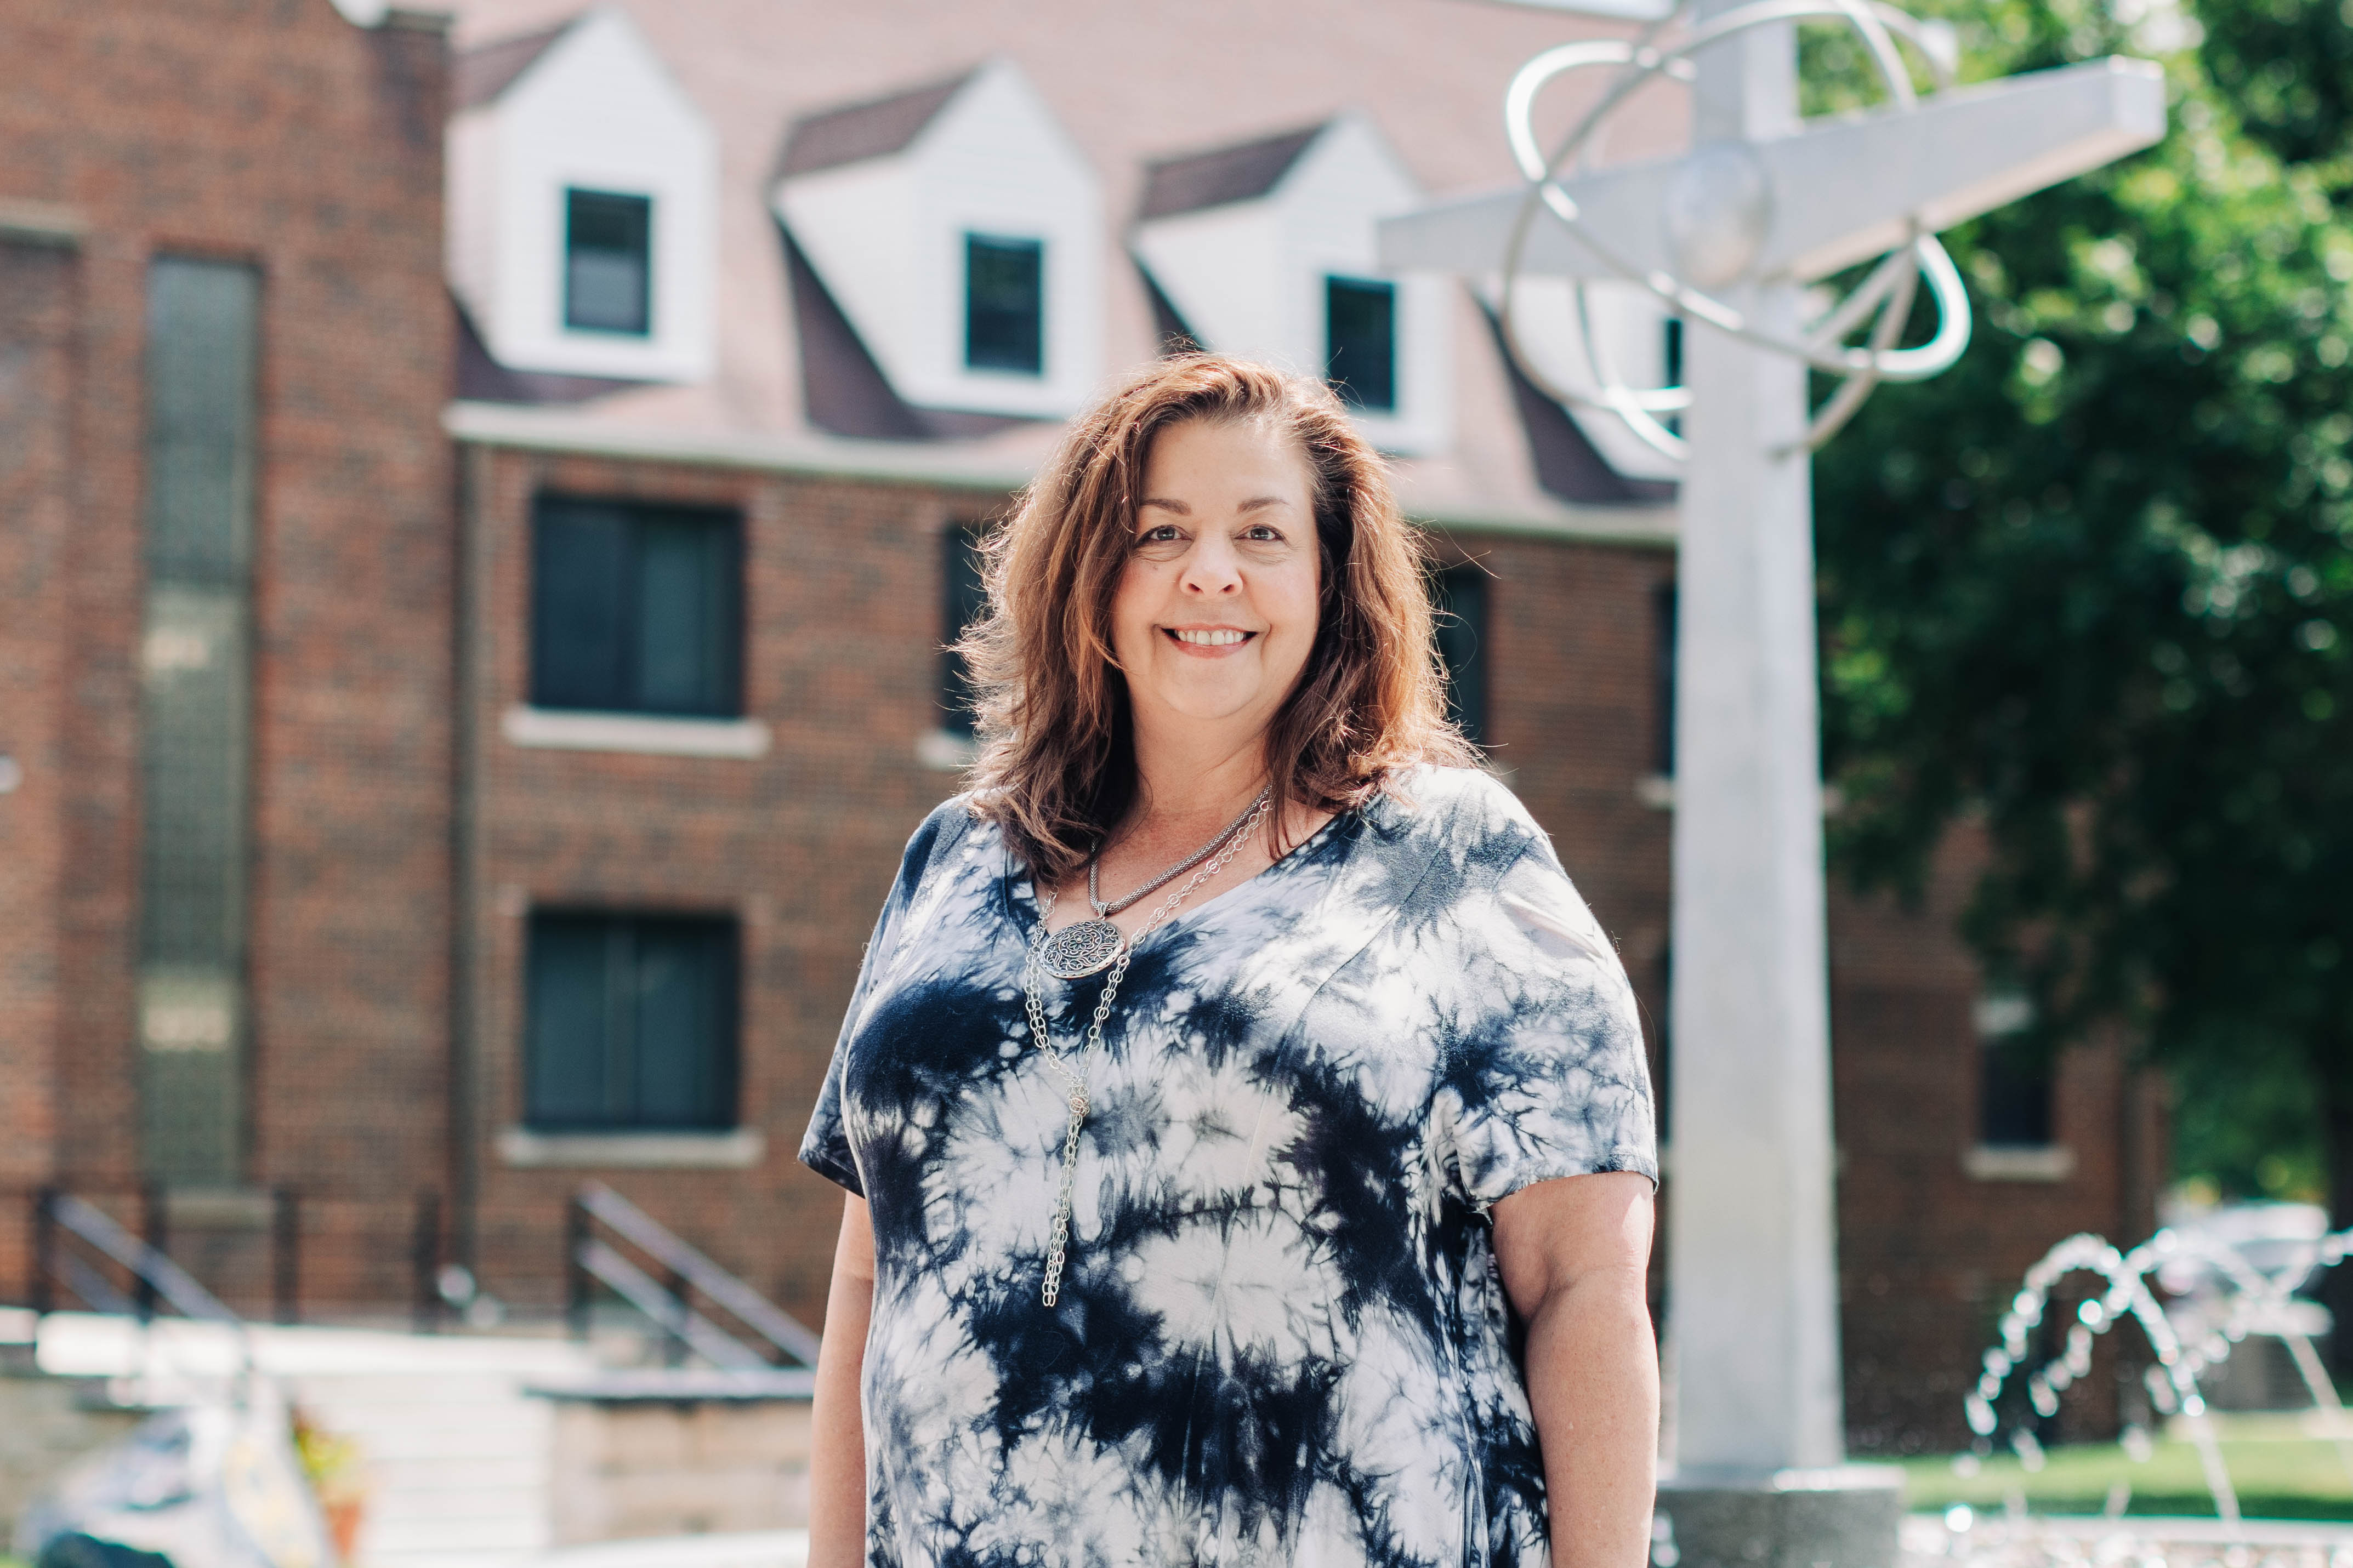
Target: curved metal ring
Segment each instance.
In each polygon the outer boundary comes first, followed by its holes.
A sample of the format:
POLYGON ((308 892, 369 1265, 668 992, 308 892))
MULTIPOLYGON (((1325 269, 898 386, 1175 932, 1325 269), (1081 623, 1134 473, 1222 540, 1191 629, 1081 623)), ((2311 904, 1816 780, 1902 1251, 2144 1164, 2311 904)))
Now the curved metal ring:
POLYGON ((1669 275, 1638 269, 1588 227, 1558 174, 1574 157, 1579 166, 1595 131, 1631 93, 1661 78, 1689 84, 1693 53, 1756 26, 1802 20, 1843 20, 1859 34, 1894 104, 1910 110, 1918 100, 1894 39, 1900 37, 1922 56, 1940 89, 1951 85, 1951 71, 1915 17, 1878 0, 1757 0, 1687 30, 1670 48, 1654 41, 1691 9, 1688 1, 1634 40, 1597 40, 1560 46, 1533 58, 1516 72, 1504 96, 1506 133, 1514 162, 1529 186, 1505 249, 1500 313, 1503 340, 1518 370, 1559 403, 1609 409, 1641 440, 1672 459, 1686 456, 1685 442, 1657 417, 1690 405, 1683 387, 1633 387, 1619 376, 1593 331, 1588 280, 1570 283, 1588 390, 1564 386, 1525 350, 1518 321, 1518 290, 1527 243, 1539 208, 1562 224, 1605 266, 1694 321, 1792 357, 1841 380, 1838 388, 1810 421, 1803 445, 1815 447, 1843 425, 1879 382, 1921 380, 1951 366, 1967 345, 1972 326, 1967 295, 1947 252, 1915 216, 1908 239, 1800 340, 1755 328, 1734 305, 1669 275), (1617 78, 1546 158, 1534 133, 1534 107, 1544 88, 1571 71, 1615 67, 1617 78), (1927 342, 1906 349, 1895 345, 1923 280, 1936 308, 1937 327, 1927 342), (1864 345, 1846 347, 1845 339, 1870 321, 1864 345))

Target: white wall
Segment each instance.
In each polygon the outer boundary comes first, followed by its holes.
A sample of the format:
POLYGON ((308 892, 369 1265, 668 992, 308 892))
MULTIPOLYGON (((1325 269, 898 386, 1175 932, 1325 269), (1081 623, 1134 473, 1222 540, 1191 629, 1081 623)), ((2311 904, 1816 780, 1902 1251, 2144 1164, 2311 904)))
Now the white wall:
POLYGON ((916 406, 1046 417, 1063 417, 1083 407, 1102 377, 1104 301, 1102 197, 1097 175, 1015 66, 998 59, 977 70, 907 148, 899 153, 785 179, 773 193, 774 206, 899 396, 916 406), (966 234, 1040 240, 1044 246, 1042 374, 976 371, 965 366, 966 234))
POLYGON ((717 271, 717 145, 712 131, 625 15, 600 9, 571 28, 492 101, 456 117, 448 134, 448 275, 496 360, 512 369, 649 380, 699 381, 713 371, 717 271), (564 321, 565 191, 573 187, 649 196, 652 202, 650 332, 644 337, 567 328, 564 321))
POLYGON ((1379 269, 1375 226, 1380 218, 1413 209, 1421 200, 1417 187, 1371 122, 1351 114, 1332 121, 1265 197, 1158 219, 1139 226, 1133 241, 1136 254, 1189 327, 1213 350, 1270 361, 1305 374, 1321 375, 1327 359, 1325 279, 1331 276, 1388 279, 1397 283, 1397 405, 1394 411, 1357 410, 1356 424, 1382 449, 1417 456, 1443 451, 1452 441, 1451 280, 1434 275, 1393 275, 1379 269))
MULTIPOLYGON (((1663 385, 1666 307, 1648 290, 1630 283, 1605 281, 1586 286, 1595 347, 1619 382, 1638 391, 1663 385)), ((1583 333, 1567 279, 1524 277, 1514 289, 1514 314, 1523 353, 1545 376, 1564 390, 1593 395, 1599 390, 1582 349, 1583 333)), ((1682 467, 1636 435, 1619 416, 1605 409, 1571 405, 1569 413, 1606 462, 1619 474, 1636 479, 1680 479, 1682 467)), ((1500 285, 1491 283, 1484 291, 1492 306, 1501 304, 1500 285)), ((1686 332, 1707 330, 1687 326, 1686 332)))

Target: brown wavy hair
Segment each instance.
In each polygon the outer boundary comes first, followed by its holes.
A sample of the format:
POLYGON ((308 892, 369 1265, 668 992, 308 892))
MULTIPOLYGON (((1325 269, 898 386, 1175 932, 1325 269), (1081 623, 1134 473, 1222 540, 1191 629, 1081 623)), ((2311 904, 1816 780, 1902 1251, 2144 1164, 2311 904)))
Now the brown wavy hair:
POLYGON ((1470 764, 1477 756, 1447 718, 1420 540, 1399 512, 1384 462, 1324 385, 1262 365, 1205 353, 1166 358, 1136 372, 1069 426, 1059 447, 1008 518, 983 541, 987 609, 957 643, 972 674, 982 750, 973 768, 975 814, 996 823, 1039 880, 1057 883, 1079 868, 1130 807, 1136 789, 1127 689, 1111 644, 1112 605, 1134 542, 1135 509, 1154 439, 1185 421, 1261 422, 1293 437, 1310 464, 1320 564, 1318 630, 1297 685, 1270 723, 1265 741, 1278 855, 1292 805, 1337 812, 1365 804, 1401 770, 1419 763, 1470 764))

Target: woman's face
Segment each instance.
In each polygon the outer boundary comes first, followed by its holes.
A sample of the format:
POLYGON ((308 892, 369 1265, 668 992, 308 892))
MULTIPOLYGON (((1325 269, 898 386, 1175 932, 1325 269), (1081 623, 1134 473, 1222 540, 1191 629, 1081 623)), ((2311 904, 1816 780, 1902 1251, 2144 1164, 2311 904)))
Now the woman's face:
POLYGON ((1149 449, 1131 551, 1113 604, 1112 641, 1139 721, 1214 723, 1263 729, 1293 689, 1314 644, 1318 624, 1319 559, 1312 502, 1312 470, 1290 435, 1261 423, 1193 420, 1163 430, 1149 449))

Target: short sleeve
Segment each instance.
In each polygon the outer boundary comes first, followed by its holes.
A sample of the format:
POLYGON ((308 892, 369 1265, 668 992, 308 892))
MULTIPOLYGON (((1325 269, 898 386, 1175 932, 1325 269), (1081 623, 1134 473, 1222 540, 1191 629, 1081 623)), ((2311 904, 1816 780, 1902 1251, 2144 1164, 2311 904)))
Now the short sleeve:
POLYGON ((1487 889, 1465 899, 1460 932, 1466 976, 1478 976, 1484 1002, 1462 1018, 1450 1045, 1437 1112, 1461 1197, 1479 1213, 1528 1184, 1560 1177, 1609 1171, 1638 1172, 1657 1182, 1656 1131, 1650 1077, 1636 1001, 1618 953, 1541 837, 1529 841, 1487 889))
POLYGON ((800 1163, 859 1197, 866 1194, 850 1142, 843 1103, 843 1079, 849 1046, 879 976, 886 970, 901 936, 902 918, 920 889, 925 870, 941 853, 953 845, 970 823, 966 800, 961 795, 936 808, 909 840, 900 869, 866 946, 855 986, 810 1122, 797 1152, 800 1163))

